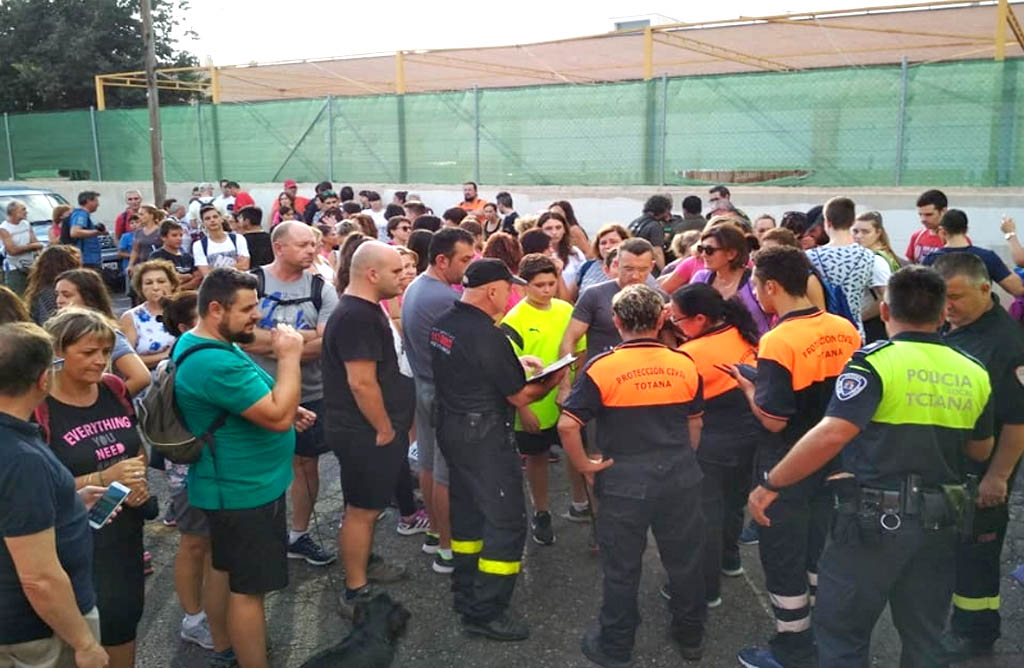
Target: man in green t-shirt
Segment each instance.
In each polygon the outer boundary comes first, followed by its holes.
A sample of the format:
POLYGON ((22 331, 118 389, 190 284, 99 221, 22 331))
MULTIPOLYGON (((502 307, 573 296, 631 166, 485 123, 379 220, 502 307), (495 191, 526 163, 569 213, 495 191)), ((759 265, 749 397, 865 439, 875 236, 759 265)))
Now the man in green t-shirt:
POLYGON ((209 520, 213 572, 208 590, 216 602, 205 601, 211 627, 221 626, 214 638, 229 636, 231 645, 213 647, 227 665, 235 654, 240 665, 266 668, 264 594, 284 588, 288 583, 285 493, 291 481, 295 431, 311 427, 316 415, 300 407, 300 361, 304 339, 291 327, 279 325, 271 332, 272 347, 278 362, 275 378, 268 375, 236 345, 251 342, 260 316, 256 277, 232 268, 216 268, 206 276, 198 292, 198 326, 181 336, 172 356, 175 361, 188 349, 205 346, 188 357, 175 374, 176 401, 188 428, 195 434, 203 434, 224 414, 227 418, 214 434, 214 453, 204 447, 200 459, 191 466, 187 483, 190 504, 206 511, 209 520), (226 618, 214 613, 226 609, 226 618))
MULTIPOLYGON (((567 302, 554 298, 559 280, 556 266, 550 257, 536 253, 525 256, 520 263, 519 276, 527 281, 525 298, 509 311, 503 319, 501 325, 511 342, 517 356, 529 355, 539 358, 545 366, 559 359, 559 346, 571 318, 573 307, 567 302)), ((555 539, 551 523, 548 496, 548 452, 551 445, 560 443, 556 427, 560 409, 556 403, 556 388, 537 401, 517 409, 515 432, 518 447, 526 462, 526 474, 532 495, 535 513, 531 523, 533 541, 542 545, 552 545, 555 539)), ((582 336, 576 347, 577 351, 585 350, 586 340, 582 336)))

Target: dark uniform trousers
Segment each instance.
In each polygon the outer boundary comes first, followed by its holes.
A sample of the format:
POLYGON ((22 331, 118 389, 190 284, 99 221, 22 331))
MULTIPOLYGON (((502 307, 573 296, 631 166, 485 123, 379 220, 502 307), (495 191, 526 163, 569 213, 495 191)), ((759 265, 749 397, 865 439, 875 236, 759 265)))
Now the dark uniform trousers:
POLYGON ((633 648, 636 629, 640 622, 637 599, 641 575, 642 556, 646 548, 648 530, 652 530, 669 582, 672 633, 685 643, 690 644, 701 640, 706 612, 703 567, 704 522, 701 507, 701 488, 699 483, 683 486, 680 482, 685 472, 686 460, 672 453, 658 452, 639 455, 614 455, 615 464, 596 475, 595 488, 600 510, 597 516, 597 535, 604 573, 603 600, 599 618, 601 628, 600 643, 603 650, 612 657, 628 659, 633 648))
MULTIPOLYGON (((951 628, 955 633, 980 645, 989 645, 1001 636, 1000 597, 1000 559, 1009 520, 1008 506, 1003 504, 995 507, 975 509, 973 533, 969 541, 958 544, 956 560, 956 582, 953 598, 953 610, 951 620, 951 628)), ((1008 482, 1008 498, 1017 474, 1016 468, 1008 482)))
POLYGON ((743 527, 745 509, 752 482, 752 467, 749 461, 744 465, 729 465, 700 460, 700 465, 704 476, 701 483, 703 512, 705 520, 705 553, 704 557, 705 595, 709 602, 720 596, 722 562, 732 565, 740 563, 738 540, 743 527))
MULTIPOLYGON (((759 528, 759 555, 765 573, 766 585, 776 621, 776 633, 770 642, 772 654, 786 668, 807 668, 816 664, 810 617, 818 582, 818 561, 824 547, 834 499, 824 485, 824 472, 819 472, 783 490, 767 512, 772 525, 759 528)), ((759 458, 759 470, 770 470, 777 460, 774 454, 767 461, 762 454, 759 458)))
POLYGON ((957 533, 955 528, 924 529, 918 519, 904 517, 899 530, 885 532, 869 541, 849 537, 858 535, 855 515, 837 515, 831 538, 821 558, 817 603, 814 615, 814 631, 821 666, 831 668, 865 668, 870 665, 870 643, 872 630, 887 603, 902 641, 901 668, 931 668, 948 665, 941 645, 933 641, 941 635, 953 589, 957 533))
POLYGON ((508 607, 520 567, 527 531, 527 522, 520 462, 509 412, 457 414, 441 409, 438 443, 450 469, 450 494, 453 556, 455 560, 453 577, 454 607, 457 612, 475 620, 489 621, 498 617, 508 607))

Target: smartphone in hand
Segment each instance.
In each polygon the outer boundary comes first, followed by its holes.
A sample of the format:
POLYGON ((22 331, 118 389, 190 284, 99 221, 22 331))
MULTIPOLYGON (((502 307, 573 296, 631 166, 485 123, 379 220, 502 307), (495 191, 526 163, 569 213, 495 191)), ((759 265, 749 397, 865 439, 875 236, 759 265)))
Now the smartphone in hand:
POLYGON ((126 499, 131 491, 127 486, 115 481, 111 483, 104 494, 96 503, 89 512, 89 525, 94 529, 101 529, 126 499))

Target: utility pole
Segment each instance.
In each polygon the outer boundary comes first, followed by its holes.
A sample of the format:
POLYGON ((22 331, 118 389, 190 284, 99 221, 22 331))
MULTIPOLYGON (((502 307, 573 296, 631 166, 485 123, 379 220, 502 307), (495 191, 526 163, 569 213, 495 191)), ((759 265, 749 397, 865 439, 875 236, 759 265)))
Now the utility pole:
POLYGON ((158 92, 155 70, 156 66, 155 46, 153 32, 151 5, 151 0, 141 0, 141 14, 143 26, 143 43, 145 51, 145 67, 147 94, 147 103, 149 115, 149 131, 151 152, 154 198, 155 205, 159 207, 166 198, 166 185, 164 175, 162 141, 160 122, 158 92))

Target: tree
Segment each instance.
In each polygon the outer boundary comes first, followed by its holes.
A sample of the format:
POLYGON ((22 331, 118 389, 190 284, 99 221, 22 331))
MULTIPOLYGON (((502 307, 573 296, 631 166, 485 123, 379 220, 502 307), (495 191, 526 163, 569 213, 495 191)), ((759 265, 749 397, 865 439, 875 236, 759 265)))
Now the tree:
MULTIPOLYGON (((34 111, 85 108, 95 103, 94 75, 98 74, 142 70, 144 59, 141 22, 137 0, 3 0, 0 4, 0 111, 34 111)), ((191 32, 182 32, 178 17, 189 9, 187 0, 153 0, 154 29, 158 67, 182 67, 199 65, 194 55, 177 49, 173 41, 180 35, 191 36, 191 32)), ((145 102, 145 91, 140 89, 110 88, 107 97, 107 106, 142 106, 145 102)), ((188 99, 186 94, 161 91, 161 102, 173 102, 188 99)))

